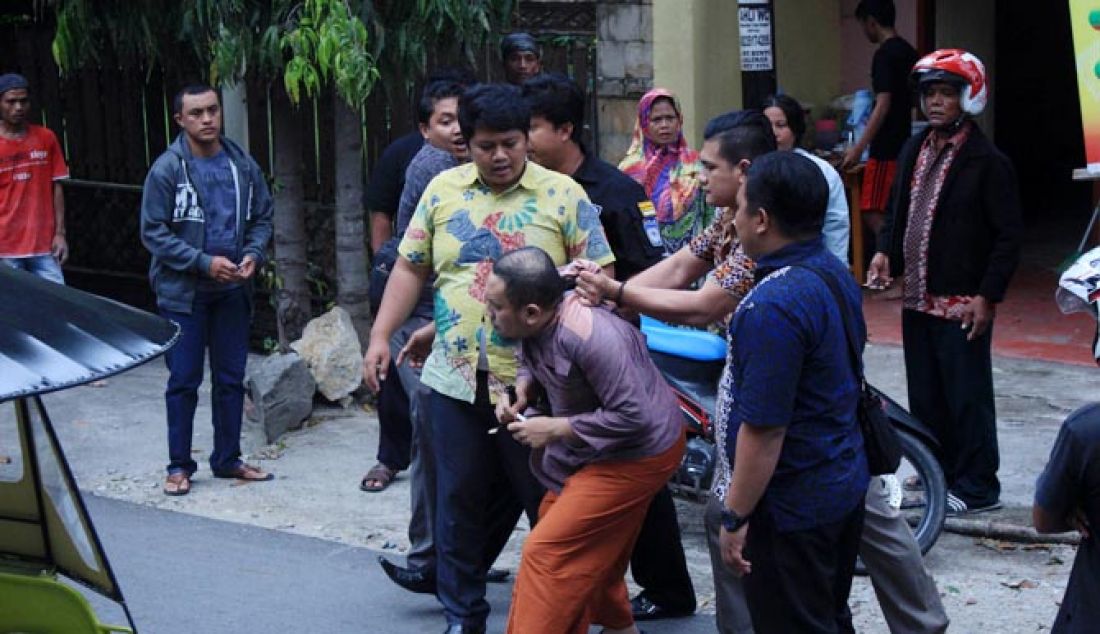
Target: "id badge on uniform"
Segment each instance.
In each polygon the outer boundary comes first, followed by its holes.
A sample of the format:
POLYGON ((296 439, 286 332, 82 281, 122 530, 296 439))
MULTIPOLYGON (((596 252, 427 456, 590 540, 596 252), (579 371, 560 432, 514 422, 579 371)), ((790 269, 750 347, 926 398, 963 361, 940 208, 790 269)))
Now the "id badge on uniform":
POLYGON ((643 225, 646 235, 652 246, 659 248, 663 246, 663 241, 659 229, 655 208, 652 202, 647 200, 637 204, 638 209, 643 218, 643 225))

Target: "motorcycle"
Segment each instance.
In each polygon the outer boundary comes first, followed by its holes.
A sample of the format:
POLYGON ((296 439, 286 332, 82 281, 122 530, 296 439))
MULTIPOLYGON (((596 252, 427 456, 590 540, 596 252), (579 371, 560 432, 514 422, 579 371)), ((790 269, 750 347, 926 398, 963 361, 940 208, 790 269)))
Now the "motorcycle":
MULTIPOLYGON (((675 493, 699 501, 705 500, 714 475, 716 449, 713 422, 719 378, 726 361, 727 343, 722 337, 707 332, 670 325, 642 315, 641 329, 646 335, 649 354, 676 395, 689 435, 682 465, 671 483, 675 493)), ((872 390, 881 398, 888 416, 901 440, 903 459, 897 472, 883 477, 890 494, 890 503, 903 514, 912 529, 923 554, 931 548, 943 530, 946 514, 946 485, 943 472, 933 452, 938 443, 930 429, 896 402, 872 386, 872 390)))

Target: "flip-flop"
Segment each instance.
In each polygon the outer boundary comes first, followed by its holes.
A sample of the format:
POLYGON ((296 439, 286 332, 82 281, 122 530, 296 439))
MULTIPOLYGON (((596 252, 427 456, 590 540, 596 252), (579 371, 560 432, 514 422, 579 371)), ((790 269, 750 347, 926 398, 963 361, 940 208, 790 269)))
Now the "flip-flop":
POLYGON ((380 492, 385 490, 391 484, 398 472, 382 463, 376 463, 361 480, 359 487, 363 492, 380 492), (375 484, 369 484, 372 480, 375 484))
POLYGON ((191 486, 190 476, 183 472, 176 472, 168 475, 162 491, 169 496, 181 496, 186 495, 190 492, 191 486))

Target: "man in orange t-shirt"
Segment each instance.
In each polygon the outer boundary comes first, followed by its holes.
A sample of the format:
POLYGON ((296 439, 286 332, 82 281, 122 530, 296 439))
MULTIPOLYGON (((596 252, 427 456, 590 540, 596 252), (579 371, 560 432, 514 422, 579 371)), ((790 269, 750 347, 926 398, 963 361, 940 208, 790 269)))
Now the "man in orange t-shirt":
POLYGON ((56 136, 48 128, 28 123, 29 99, 27 80, 19 74, 0 74, 0 261, 58 283, 64 283, 61 267, 69 254, 65 234, 63 193, 59 181, 70 176, 56 136))

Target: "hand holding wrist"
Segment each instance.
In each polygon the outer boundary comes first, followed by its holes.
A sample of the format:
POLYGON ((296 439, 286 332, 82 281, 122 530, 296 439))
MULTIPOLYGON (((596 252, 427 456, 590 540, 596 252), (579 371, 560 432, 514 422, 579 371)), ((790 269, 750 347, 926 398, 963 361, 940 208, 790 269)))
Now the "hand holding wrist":
POLYGON ((624 279, 619 285, 614 297, 614 303, 620 306, 622 305, 623 295, 627 282, 624 279))

